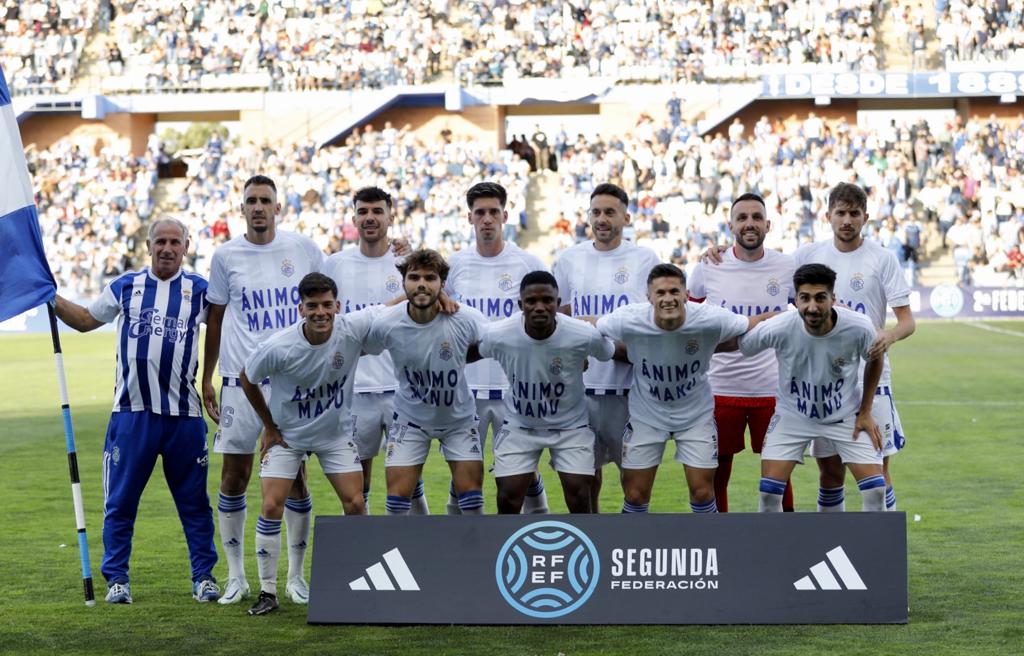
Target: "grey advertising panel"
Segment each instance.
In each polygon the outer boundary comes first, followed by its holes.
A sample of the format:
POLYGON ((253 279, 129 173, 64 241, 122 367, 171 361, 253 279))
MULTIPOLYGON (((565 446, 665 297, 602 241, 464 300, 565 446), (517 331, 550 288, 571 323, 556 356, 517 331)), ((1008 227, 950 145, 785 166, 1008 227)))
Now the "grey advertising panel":
POLYGON ((592 624, 905 623, 908 619, 906 528, 904 513, 772 514, 734 513, 711 516, 691 514, 355 517, 316 517, 308 622, 312 623, 401 624, 592 624))

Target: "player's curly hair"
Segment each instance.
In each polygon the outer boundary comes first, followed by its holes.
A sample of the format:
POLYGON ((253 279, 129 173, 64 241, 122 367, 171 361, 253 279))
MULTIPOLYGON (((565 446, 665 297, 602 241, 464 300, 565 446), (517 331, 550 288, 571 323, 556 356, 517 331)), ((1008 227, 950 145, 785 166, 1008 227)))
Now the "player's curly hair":
POLYGON ((834 187, 829 193, 828 199, 827 210, 830 214, 838 203, 843 203, 854 209, 859 209, 863 212, 866 212, 867 206, 867 196, 865 191, 859 186, 851 183, 841 182, 834 187))
POLYGON ((371 186, 359 188, 353 195, 353 207, 357 202, 372 203, 385 201, 388 208, 393 208, 393 201, 391 195, 379 187, 371 186))
POLYGON ((399 271, 404 279, 408 271, 419 270, 431 270, 437 273, 442 282, 446 280, 449 272, 449 266, 442 255, 438 252, 434 250, 421 248, 408 255, 405 259, 395 266, 399 271))

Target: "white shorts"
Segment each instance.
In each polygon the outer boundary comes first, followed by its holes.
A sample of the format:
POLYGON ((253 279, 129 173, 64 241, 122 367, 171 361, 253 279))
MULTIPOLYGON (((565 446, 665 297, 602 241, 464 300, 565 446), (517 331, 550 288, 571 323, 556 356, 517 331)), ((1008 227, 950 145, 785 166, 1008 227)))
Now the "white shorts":
MULTIPOLYGON (((883 455, 889 457, 898 453, 905 446, 905 438, 899 417, 892 396, 891 388, 887 386, 880 386, 876 392, 876 397, 872 406, 872 416, 882 433, 883 445, 883 455)), ((811 456, 818 458, 830 457, 838 454, 831 441, 818 439, 813 442, 811 448, 811 456)))
POLYGON ((543 449, 548 448, 550 455, 550 463, 555 472, 592 476, 595 470, 594 449, 594 435, 589 426, 565 429, 529 429, 506 424, 495 433, 493 446, 495 459, 493 471, 496 478, 536 472, 543 449))
POLYGON ((770 421, 761 454, 762 460, 774 460, 803 462, 803 455, 808 445, 813 441, 829 441, 844 463, 865 464, 882 464, 882 452, 875 450, 868 435, 862 431, 855 442, 853 438, 854 415, 835 423, 823 424, 787 414, 776 413, 770 421))
POLYGON ((681 431, 667 431, 633 419, 627 425, 623 438, 621 461, 623 469, 647 469, 660 465, 663 459, 666 443, 671 439, 676 443, 675 460, 686 466, 705 469, 716 469, 718 465, 718 440, 717 429, 713 415, 681 431))
POLYGON ((595 434, 595 443, 594 447, 596 468, 600 468, 611 461, 621 465, 622 439, 629 418, 628 403, 628 396, 624 395, 587 395, 589 423, 595 434))
MULTIPOLYGON (((250 455, 255 452, 259 437, 265 427, 235 378, 231 379, 225 376, 221 390, 219 427, 214 436, 214 452, 224 454, 239 454, 250 455)), ((260 389, 269 406, 270 384, 261 384, 260 389)))
POLYGON ((482 449, 485 445, 489 427, 491 430, 492 434, 496 434, 502 427, 505 421, 506 408, 504 400, 500 399, 475 399, 476 411, 479 419, 478 430, 482 449))
POLYGON ((425 463, 432 439, 438 439, 441 446, 440 450, 446 461, 482 461, 482 448, 477 429, 477 421, 475 417, 462 425, 440 429, 426 429, 395 416, 388 430, 385 466, 413 466, 425 463))
POLYGON ((394 392, 381 392, 379 393, 357 393, 352 396, 351 414, 353 425, 352 438, 362 459, 366 460, 374 458, 382 449, 387 428, 393 418, 394 392))
MULTIPOLYGON (((331 446, 310 453, 316 455, 323 471, 326 475, 362 472, 361 462, 355 444, 350 440, 337 440, 331 446)), ((275 445, 268 452, 261 462, 260 478, 294 479, 307 455, 307 451, 279 445, 275 445)))

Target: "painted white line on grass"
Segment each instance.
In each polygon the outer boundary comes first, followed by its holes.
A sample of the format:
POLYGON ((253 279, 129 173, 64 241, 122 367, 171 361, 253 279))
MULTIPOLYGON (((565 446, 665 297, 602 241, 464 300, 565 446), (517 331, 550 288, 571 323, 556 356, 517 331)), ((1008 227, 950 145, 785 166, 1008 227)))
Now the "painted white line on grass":
POLYGON ((1001 328, 978 322, 964 322, 965 325, 995 333, 1023 338, 1024 338, 1024 331, 1017 331, 1001 328))
POLYGON ((901 399, 896 402, 898 406, 909 405, 932 406, 979 406, 1002 407, 1008 407, 1021 406, 1023 402, 1015 402, 1007 400, 981 400, 977 401, 963 400, 909 400, 901 399))

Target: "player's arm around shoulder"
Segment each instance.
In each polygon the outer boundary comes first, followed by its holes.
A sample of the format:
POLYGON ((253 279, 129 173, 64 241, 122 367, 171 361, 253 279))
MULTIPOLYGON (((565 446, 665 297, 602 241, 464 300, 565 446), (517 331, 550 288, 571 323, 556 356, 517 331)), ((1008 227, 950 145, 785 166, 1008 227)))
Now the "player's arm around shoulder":
POLYGON ((786 333, 786 325, 790 320, 790 313, 796 313, 796 309, 781 313, 771 313, 775 315, 759 321, 746 332, 737 338, 737 350, 747 356, 755 355, 767 349, 777 348, 779 344, 778 335, 786 333))

